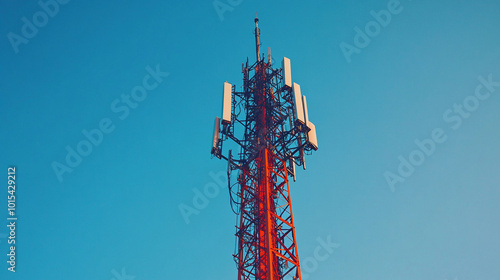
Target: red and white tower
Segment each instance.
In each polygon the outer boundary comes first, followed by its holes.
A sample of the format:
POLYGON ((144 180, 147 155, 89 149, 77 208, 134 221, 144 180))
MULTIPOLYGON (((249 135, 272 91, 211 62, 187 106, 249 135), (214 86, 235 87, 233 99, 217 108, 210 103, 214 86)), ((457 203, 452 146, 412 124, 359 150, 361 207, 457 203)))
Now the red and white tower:
POLYGON ((239 223, 236 227, 237 251, 234 256, 238 269, 238 280, 265 280, 301 279, 301 273, 297 247, 289 185, 289 178, 295 178, 295 166, 301 166, 305 169, 305 156, 318 148, 315 127, 308 117, 306 98, 302 95, 298 84, 292 83, 290 61, 285 57, 280 68, 273 68, 270 50, 266 61, 260 51, 260 30, 257 17, 255 21, 256 62, 250 65, 248 60, 242 65, 243 81, 242 91, 237 91, 235 85, 224 82, 222 119, 216 116, 214 139, 211 153, 218 158, 222 158, 228 161, 228 183, 232 209, 238 216, 239 223), (223 154, 223 144, 230 140, 232 149, 223 154), (231 177, 236 178, 235 182, 231 182, 231 177))

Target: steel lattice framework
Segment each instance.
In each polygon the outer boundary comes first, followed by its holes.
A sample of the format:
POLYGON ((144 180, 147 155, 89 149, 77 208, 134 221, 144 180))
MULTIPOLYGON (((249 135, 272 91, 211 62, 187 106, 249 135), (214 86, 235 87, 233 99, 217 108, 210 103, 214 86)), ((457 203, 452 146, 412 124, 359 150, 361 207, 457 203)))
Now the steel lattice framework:
POLYGON ((257 17, 255 32, 257 61, 250 66, 248 60, 242 65, 243 81, 242 91, 237 91, 235 86, 231 85, 230 108, 230 120, 216 118, 216 128, 212 150, 213 155, 228 161, 228 178, 232 209, 238 216, 239 223, 236 227, 237 250, 234 256, 238 269, 238 280, 256 279, 261 280, 301 279, 300 264, 299 262, 289 185, 289 177, 295 177, 295 165, 305 167, 304 155, 318 148, 310 140, 310 136, 316 138, 314 125, 308 121, 302 122, 298 119, 296 110, 302 110, 304 105, 297 106, 296 95, 293 88, 285 83, 284 68, 273 68, 270 50, 268 52, 268 60, 261 59, 260 48, 260 33, 257 17), (233 155, 232 149, 228 151, 227 156, 223 155, 223 143, 229 140, 235 144, 239 152, 233 155), (231 183, 231 174, 236 174, 237 182, 231 183))

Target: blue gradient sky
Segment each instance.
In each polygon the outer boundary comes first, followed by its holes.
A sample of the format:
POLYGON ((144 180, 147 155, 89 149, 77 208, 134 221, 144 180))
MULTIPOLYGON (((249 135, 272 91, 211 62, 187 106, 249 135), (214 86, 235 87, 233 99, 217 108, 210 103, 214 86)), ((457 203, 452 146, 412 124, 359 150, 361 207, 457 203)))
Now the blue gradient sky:
MULTIPOLYGON (((182 279, 236 279, 236 267, 233 260, 235 220, 225 188, 186 224, 178 208, 180 204, 191 205, 196 191, 215 181, 208 174, 226 170, 225 162, 209 158, 214 116, 221 114, 221 85, 226 80, 241 87, 241 64, 249 56, 254 61, 253 19, 258 11, 263 51, 270 47, 277 64, 284 55, 292 60, 292 76, 307 97, 310 118, 316 125, 320 149, 307 159, 308 170, 298 172, 297 182, 291 185, 299 256, 311 263, 320 237, 341 244, 327 258, 308 268, 309 279, 390 280, 489 280, 500 279, 500 206, 500 129, 500 87, 479 104, 457 130, 442 115, 474 94, 480 76, 500 81, 499 1, 400 1, 401 11, 348 63, 339 46, 342 42, 353 44, 356 26, 363 29, 373 18, 369 11, 387 9, 388 1, 275 1, 245 0, 223 14, 221 21, 211 1, 152 1, 129 3, 118 1, 69 1, 15 53, 7 33, 21 34, 23 16, 32 21, 33 15, 42 9, 36 1, 5 1, 0 4, 0 71, 0 159, 5 181, 8 165, 17 166, 18 259, 16 274, 7 271, 7 228, 0 225, 0 279, 116 279, 123 269, 137 280, 182 279), (54 161, 65 163, 66 145, 74 148, 85 138, 81 131, 96 129, 103 118, 109 118, 114 128, 71 173, 65 173, 60 183, 52 167, 54 161), (417 147, 414 141, 429 138, 435 128, 441 128, 447 137, 392 193, 383 172, 398 173, 399 155, 407 159, 417 147), (121 120, 110 104, 143 83, 147 66, 171 73, 121 120)), ((7 186, 0 193, 1 225, 7 222, 7 186)))

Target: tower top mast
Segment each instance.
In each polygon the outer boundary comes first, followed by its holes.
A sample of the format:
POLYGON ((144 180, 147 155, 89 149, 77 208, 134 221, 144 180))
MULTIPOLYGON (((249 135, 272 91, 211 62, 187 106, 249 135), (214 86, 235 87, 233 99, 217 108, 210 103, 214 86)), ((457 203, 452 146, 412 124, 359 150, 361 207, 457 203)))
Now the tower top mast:
POLYGON ((256 16, 255 21, 255 32, 256 50, 256 54, 257 62, 260 62, 260 30, 258 26, 259 19, 256 16))

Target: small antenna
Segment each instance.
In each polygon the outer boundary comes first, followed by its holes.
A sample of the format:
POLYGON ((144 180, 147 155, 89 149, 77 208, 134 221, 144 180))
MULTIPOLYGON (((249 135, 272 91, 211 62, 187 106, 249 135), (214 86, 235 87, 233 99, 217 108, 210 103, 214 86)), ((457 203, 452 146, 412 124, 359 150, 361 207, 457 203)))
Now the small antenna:
POLYGON ((259 20, 257 16, 255 19, 255 24, 256 26, 255 31, 256 49, 257 58, 257 62, 260 62, 260 30, 258 26, 258 24, 259 20))
POLYGON ((271 49, 272 48, 268 47, 268 65, 271 66, 271 49))

